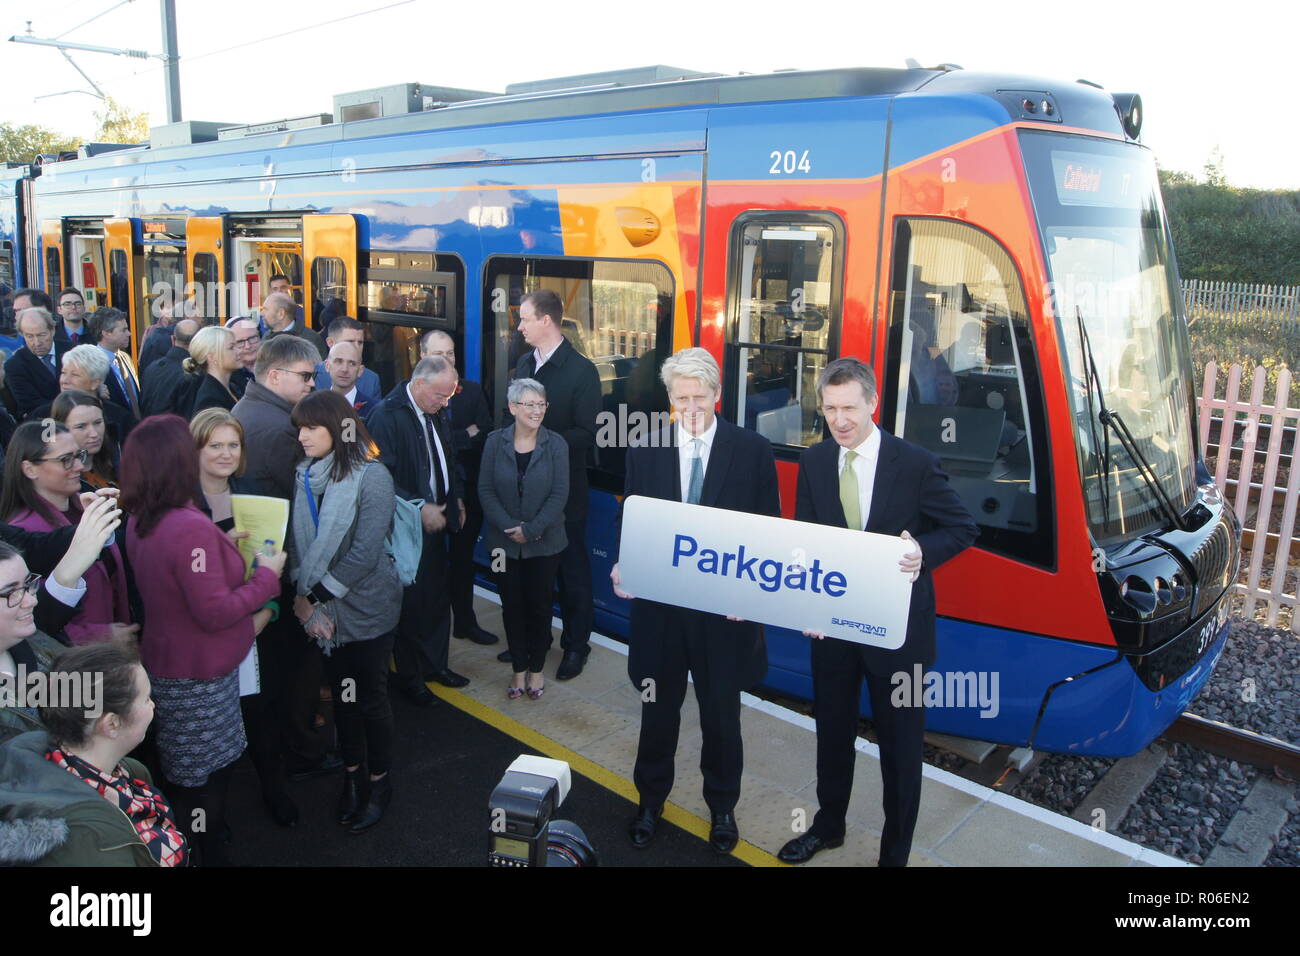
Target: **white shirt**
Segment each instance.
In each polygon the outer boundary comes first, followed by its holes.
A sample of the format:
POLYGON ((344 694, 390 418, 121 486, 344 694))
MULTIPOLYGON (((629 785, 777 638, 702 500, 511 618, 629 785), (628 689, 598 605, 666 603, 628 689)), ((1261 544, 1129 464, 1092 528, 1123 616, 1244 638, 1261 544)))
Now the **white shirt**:
POLYGON ((355 384, 354 387, 349 392, 344 395, 346 401, 351 405, 355 406, 355 405, 358 388, 355 384))
MULTIPOLYGON (((881 441, 879 427, 872 426, 871 435, 853 450, 858 456, 852 463, 859 490, 859 511, 864 529, 869 518, 881 441)), ((837 474, 842 475, 849 449, 840 446, 839 450, 838 469, 837 474)))
POLYGON ((445 486, 444 493, 448 494, 450 490, 450 476, 447 467, 446 458, 436 428, 432 429, 434 444, 430 446, 429 437, 430 429, 426 427, 423 417, 424 413, 420 409, 413 396, 408 382, 406 389, 412 407, 419 418, 420 429, 423 436, 428 456, 428 465, 429 485, 431 492, 436 493, 437 485, 434 469, 434 447, 440 464, 445 486))
MULTIPOLYGON (((685 504, 688 500, 692 458, 694 454, 693 437, 679 423, 676 430, 678 448, 681 496, 681 501, 685 504)), ((717 426, 717 416, 715 415, 710 426, 699 438, 701 442, 700 453, 702 474, 707 476, 708 459, 712 444, 716 436, 717 426)))
POLYGON ((563 342, 563 337, 560 342, 553 348, 543 356, 539 348, 534 348, 535 368, 535 372, 539 370, 555 353, 563 342))

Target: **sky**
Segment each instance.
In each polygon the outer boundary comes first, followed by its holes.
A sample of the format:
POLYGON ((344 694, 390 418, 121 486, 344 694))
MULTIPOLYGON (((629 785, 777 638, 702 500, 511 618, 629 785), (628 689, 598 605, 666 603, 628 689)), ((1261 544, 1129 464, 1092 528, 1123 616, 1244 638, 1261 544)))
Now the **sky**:
MULTIPOLYGON (((444 0, 218 0, 176 0, 184 119, 250 124, 332 110, 333 94, 410 81, 496 92, 513 82, 657 64, 726 74, 858 66, 901 67, 909 56, 927 67, 946 61, 971 70, 1013 72, 1069 82, 1084 77, 1114 91, 1141 93, 1147 116, 1142 137, 1162 167, 1198 175, 1217 146, 1230 184, 1267 189, 1300 189, 1300 168, 1290 154, 1299 143, 1289 107, 1292 49, 1300 14, 1278 14, 1286 6, 1243 0, 1226 6, 1104 1, 1058 4, 916 0, 906 5, 836 0, 754 0, 741 4, 694 0, 448 3, 444 0)), ((41 125, 89 138, 101 101, 82 92, 35 100, 35 96, 90 88, 57 50, 5 42, 10 35, 25 35, 29 17, 33 35, 104 46, 162 52, 159 0, 0 0, 0 121, 41 125)), ((166 119, 162 62, 83 52, 71 56, 105 92, 161 125, 166 119)))

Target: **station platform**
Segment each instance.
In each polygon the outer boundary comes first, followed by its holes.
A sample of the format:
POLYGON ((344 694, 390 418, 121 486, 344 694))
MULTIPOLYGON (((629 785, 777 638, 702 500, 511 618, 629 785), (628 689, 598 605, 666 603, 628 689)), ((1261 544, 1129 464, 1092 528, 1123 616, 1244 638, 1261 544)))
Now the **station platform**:
MULTIPOLYGON (((701 793, 699 715, 690 694, 683 708, 675 785, 659 833, 649 848, 637 852, 626 839, 626 826, 635 809, 636 791, 631 779, 639 732, 640 699, 626 676, 626 646, 595 634, 588 663, 579 678, 561 684, 553 676, 561 654, 557 639, 548 659, 546 693, 540 701, 505 698, 510 668, 495 659, 505 643, 485 646, 453 639, 450 666, 472 680, 463 690, 429 685, 441 701, 432 708, 416 709, 399 697, 393 700, 398 732, 394 774, 395 796, 389 817, 369 833, 353 837, 329 821, 340 781, 333 776, 292 783, 304 820, 293 830, 278 829, 263 813, 245 814, 237 821, 235 858, 240 865, 482 865, 486 860, 489 794, 511 761, 522 752, 569 761, 574 788, 558 814, 586 829, 603 866, 784 866, 775 856, 782 845, 811 823, 816 810, 815 729, 811 718, 747 694, 743 698, 745 774, 736 814, 742 841, 730 857, 720 857, 707 844, 709 814, 701 793), (305 839, 302 830, 319 831, 319 837, 305 839)), ((927 764, 910 866, 1187 866, 1184 862, 969 781, 927 764)), ((878 749, 860 738, 845 846, 821 853, 807 866, 875 866, 883 821, 878 749)), ((258 802, 256 776, 245 761, 236 775, 231 810, 258 802)), ((480 624, 493 633, 505 634, 495 594, 479 589, 476 604, 480 624)))

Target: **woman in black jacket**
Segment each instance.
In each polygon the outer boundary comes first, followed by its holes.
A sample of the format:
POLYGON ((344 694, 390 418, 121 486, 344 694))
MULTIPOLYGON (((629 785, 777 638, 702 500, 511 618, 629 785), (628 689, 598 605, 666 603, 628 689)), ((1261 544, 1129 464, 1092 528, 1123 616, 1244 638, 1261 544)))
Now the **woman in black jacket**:
POLYGON ((182 366, 187 375, 194 377, 187 385, 193 389, 194 397, 189 409, 189 418, 208 408, 219 408, 230 411, 238 401, 230 386, 231 376, 241 365, 235 346, 234 332, 221 326, 210 326, 199 330, 190 343, 190 357, 183 361, 182 366))
POLYGON ((568 447, 563 437, 541 426, 547 407, 544 387, 534 379, 520 378, 510 384, 507 395, 514 424, 489 434, 483 453, 478 488, 484 516, 483 534, 489 553, 500 548, 505 557, 505 569, 498 576, 506 635, 514 673, 506 695, 514 700, 526 693, 534 701, 542 696, 544 686, 543 667, 551 643, 552 590, 559 561, 567 542, 564 510, 569 490, 568 447))

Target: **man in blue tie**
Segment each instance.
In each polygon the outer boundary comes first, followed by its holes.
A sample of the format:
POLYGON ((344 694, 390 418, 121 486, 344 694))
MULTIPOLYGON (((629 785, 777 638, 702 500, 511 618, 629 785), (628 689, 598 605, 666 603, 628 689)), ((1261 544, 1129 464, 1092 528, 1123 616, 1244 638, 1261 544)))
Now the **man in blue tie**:
POLYGON ((134 418, 140 419, 140 400, 137 373, 127 350, 130 344, 130 327, 126 315, 118 309, 106 306, 98 309, 92 314, 87 324, 100 349, 106 353, 110 361, 110 373, 105 383, 109 390, 110 398, 119 405, 130 410, 134 418))
MULTIPOLYGON (((632 601, 627 674, 642 697, 642 723, 633 777, 639 793, 639 808, 628 830, 633 846, 644 849, 651 841, 674 780, 674 763, 688 672, 694 681, 703 738, 701 758, 705 800, 711 811, 710 843, 718 853, 731 853, 739 837, 734 811, 739 798, 743 761, 739 695, 757 684, 767 671, 767 658, 763 626, 743 620, 639 599, 632 601)), ((778 480, 771 443, 761 435, 726 422, 714 411, 721 394, 718 364, 705 348, 685 348, 666 360, 660 372, 677 422, 651 446, 629 448, 626 458, 625 496, 640 495, 775 517, 780 515, 778 480)), ((625 598, 617 565, 610 576, 617 596, 625 598)), ((619 543, 633 549, 637 542, 627 539, 619 543)))
POLYGON ((60 390, 58 378, 62 353, 71 347, 65 338, 55 342, 55 321, 50 311, 44 308, 28 308, 17 314, 16 326, 25 343, 24 347, 16 351, 5 363, 5 378, 18 407, 18 418, 23 418, 34 409, 53 400, 60 390))

